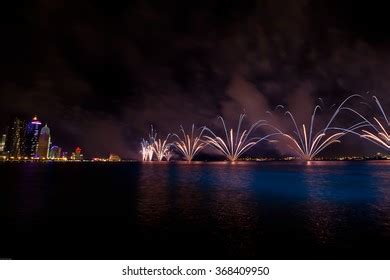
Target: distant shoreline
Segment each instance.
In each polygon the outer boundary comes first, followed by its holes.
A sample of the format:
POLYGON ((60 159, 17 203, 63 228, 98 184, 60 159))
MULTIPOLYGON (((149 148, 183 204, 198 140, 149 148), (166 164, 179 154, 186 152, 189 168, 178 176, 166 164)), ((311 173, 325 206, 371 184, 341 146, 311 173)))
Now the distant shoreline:
POLYGON ((233 164, 268 162, 331 162, 354 162, 377 161, 389 161, 390 158, 364 158, 360 159, 317 159, 309 161, 302 160, 298 159, 291 159, 287 160, 283 159, 264 159, 260 160, 256 159, 248 160, 239 160, 232 162, 225 160, 210 160, 196 161, 188 162, 183 160, 161 161, 152 161, 130 160, 111 161, 81 160, 83 161, 77 160, 31 160, 27 159, 15 160, 0 160, 0 163, 7 163, 5 162, 14 163, 35 163, 37 164, 54 163, 106 163, 110 164, 115 163, 132 163, 155 164, 186 164, 217 163, 235 163, 233 164))

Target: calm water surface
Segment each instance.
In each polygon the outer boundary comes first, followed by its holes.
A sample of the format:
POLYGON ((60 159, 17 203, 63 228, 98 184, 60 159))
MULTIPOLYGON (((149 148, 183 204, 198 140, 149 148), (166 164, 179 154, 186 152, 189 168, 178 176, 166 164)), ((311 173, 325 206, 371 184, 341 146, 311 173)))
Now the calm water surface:
POLYGON ((390 257, 390 161, 372 161, 368 162, 313 162, 309 164, 295 162, 241 163, 236 164, 220 163, 162 163, 0 163, 0 236, 1 240, 0 257, 38 259, 114 259, 199 258, 203 259, 218 258, 296 259, 327 258, 335 259, 350 258, 373 259, 390 257))

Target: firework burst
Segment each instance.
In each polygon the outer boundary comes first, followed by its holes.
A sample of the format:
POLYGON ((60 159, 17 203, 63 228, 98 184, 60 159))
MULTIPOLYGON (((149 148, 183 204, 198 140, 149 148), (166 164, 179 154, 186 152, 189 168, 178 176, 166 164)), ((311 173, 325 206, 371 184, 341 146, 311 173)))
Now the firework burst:
POLYGON ((228 160, 233 162, 237 160, 242 154, 250 149, 258 143, 263 140, 267 139, 274 134, 269 134, 262 138, 258 137, 249 137, 255 129, 261 126, 267 125, 267 122, 264 120, 260 120, 251 125, 250 129, 241 131, 242 122, 245 116, 244 114, 241 114, 239 120, 236 133, 233 128, 227 129, 224 119, 220 115, 218 118, 222 123, 225 134, 224 140, 222 137, 216 135, 213 131, 208 128, 204 129, 210 132, 211 136, 206 135, 205 138, 208 144, 214 147, 225 155, 228 160))
POLYGON ((293 134, 290 134, 283 132, 279 129, 278 130, 282 136, 286 138, 289 142, 288 146, 300 159, 307 160, 311 160, 330 145, 341 142, 340 138, 346 134, 364 126, 365 126, 365 122, 361 122, 357 123, 352 126, 347 128, 331 126, 335 119, 342 110, 353 110, 350 108, 344 106, 347 101, 354 97, 358 97, 360 95, 351 95, 343 101, 335 111, 326 126, 314 133, 314 124, 317 111, 322 108, 318 105, 315 107, 311 116, 311 119, 308 130, 305 124, 302 124, 301 129, 298 126, 293 114, 289 111, 284 112, 290 119, 294 127, 293 134))
POLYGON ((152 147, 149 143, 149 142, 144 139, 142 139, 141 144, 141 151, 140 151, 142 155, 142 160, 145 161, 151 161, 153 157, 153 151, 152 147))
POLYGON ((153 126, 151 126, 151 130, 148 136, 148 140, 142 139, 141 144, 141 150, 140 152, 142 156, 142 160, 145 161, 152 161, 154 153, 153 146, 154 143, 157 135, 154 131, 153 126))
POLYGON ((182 126, 181 127, 181 131, 183 136, 182 138, 176 134, 172 135, 178 140, 174 142, 175 146, 182 155, 184 156, 185 160, 189 162, 193 160, 194 156, 202 150, 206 145, 206 143, 201 139, 203 133, 205 129, 204 127, 200 130, 199 134, 195 135, 195 127, 193 123, 191 133, 186 133, 182 126))
POLYGON ((373 97, 381 112, 382 116, 382 121, 377 118, 378 117, 373 117, 374 122, 371 122, 366 119, 365 119, 369 127, 371 127, 374 131, 375 132, 371 132, 365 129, 362 130, 362 132, 361 137, 362 137, 370 141, 379 146, 384 148, 389 151, 390 149, 390 140, 389 129, 390 123, 380 102, 376 96, 373 96, 373 97))
MULTIPOLYGON (((163 160, 165 157, 168 161, 167 156, 170 152, 170 149, 169 151, 171 144, 167 142, 171 134, 168 134, 166 138, 163 140, 159 139, 155 139, 155 140, 152 146, 153 151, 156 156, 158 161, 163 161, 163 160)), ((169 160, 170 158, 172 156, 169 156, 169 160)))

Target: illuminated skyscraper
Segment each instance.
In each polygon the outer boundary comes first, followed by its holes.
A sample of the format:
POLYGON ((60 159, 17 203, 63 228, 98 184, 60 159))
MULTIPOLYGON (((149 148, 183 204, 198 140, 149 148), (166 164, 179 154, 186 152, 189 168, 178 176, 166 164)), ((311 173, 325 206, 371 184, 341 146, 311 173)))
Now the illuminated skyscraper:
POLYGON ((82 148, 78 147, 74 150, 76 151, 72 153, 72 155, 71 159, 74 160, 83 160, 83 155, 81 153, 81 149, 82 148))
POLYGON ((36 157, 37 155, 38 144, 39 136, 39 128, 41 124, 36 115, 28 125, 27 128, 27 138, 26 151, 26 155, 32 157, 36 157))
POLYGON ((53 159, 57 159, 61 157, 61 152, 62 148, 54 145, 50 149, 49 158, 53 159))
POLYGON ((37 156, 40 158, 48 158, 49 153, 50 137, 50 130, 48 126, 47 127, 47 123, 41 130, 39 137, 38 143, 37 156))
POLYGON ((4 152, 5 147, 6 135, 7 134, 3 134, 0 141, 0 151, 1 153, 4 152))
POLYGON ((114 154, 110 154, 109 159, 109 161, 115 161, 113 162, 120 161, 121 161, 121 159, 118 155, 114 154))
POLYGON ((16 117, 9 127, 5 143, 5 151, 8 152, 9 156, 12 157, 16 158, 25 156, 25 152, 26 148, 25 149, 26 139, 26 129, 27 125, 26 121, 22 120, 16 117))

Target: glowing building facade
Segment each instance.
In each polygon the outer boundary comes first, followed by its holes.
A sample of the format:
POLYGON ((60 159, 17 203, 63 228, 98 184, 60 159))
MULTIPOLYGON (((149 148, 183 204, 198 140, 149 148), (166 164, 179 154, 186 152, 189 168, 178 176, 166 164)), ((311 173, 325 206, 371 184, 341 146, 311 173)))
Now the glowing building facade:
POLYGON ((6 136, 6 134, 3 134, 0 141, 0 153, 4 152, 5 148, 6 136))
POLYGON ((37 157, 42 158, 48 158, 49 154, 50 140, 50 130, 46 123, 46 125, 41 129, 41 131, 39 136, 37 152, 37 157))
POLYGON ((26 130, 27 124, 25 121, 18 118, 15 118, 9 127, 5 143, 4 149, 8 154, 11 158, 18 158, 26 156, 25 154, 26 148, 26 130))
POLYGON ((36 116, 35 116, 29 124, 28 123, 27 130, 27 135, 26 154, 30 157, 37 157, 38 148, 39 134, 39 130, 41 123, 36 116))
POLYGON ((61 154, 62 148, 54 145, 54 147, 53 145, 50 149, 49 156, 49 158, 54 159, 56 159, 61 158, 61 154))
POLYGON ((72 153, 71 159, 74 160, 83 160, 83 154, 81 154, 81 149, 82 148, 78 147, 74 150, 76 151, 72 153))
POLYGON ((115 161, 113 162, 121 161, 121 159, 118 155, 114 154, 110 154, 109 159, 109 161, 115 161))

